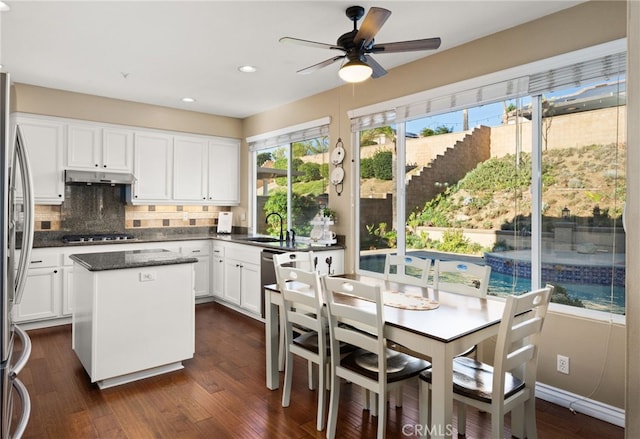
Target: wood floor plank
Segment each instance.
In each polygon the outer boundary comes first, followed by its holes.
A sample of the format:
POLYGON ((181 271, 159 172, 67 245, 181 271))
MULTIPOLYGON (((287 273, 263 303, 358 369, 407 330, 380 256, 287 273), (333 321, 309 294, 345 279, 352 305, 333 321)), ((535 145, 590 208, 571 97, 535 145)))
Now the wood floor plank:
MULTIPOLYGON (((92 384, 71 347, 71 329, 69 325, 30 331, 33 347, 31 358, 20 376, 30 392, 32 403, 32 415, 24 439, 105 438, 110 439, 291 438, 325 438, 325 432, 316 432, 316 414, 317 392, 308 390, 306 363, 296 357, 290 408, 281 406, 281 391, 269 391, 265 385, 265 357, 264 324, 218 304, 211 303, 196 306, 196 353, 193 359, 185 361, 183 370, 103 390, 92 384)), ((623 429, 581 414, 573 414, 566 409, 543 401, 537 401, 538 436, 543 439, 616 439, 625 437, 623 429)), ((338 437, 348 439, 367 439, 376 437, 378 419, 363 409, 363 394, 357 386, 345 383, 341 387, 341 397, 338 426, 338 437)), ((417 385, 405 388, 403 408, 387 407, 387 438, 417 437, 409 427, 418 423, 418 398, 417 385)), ((476 439, 490 438, 490 416, 469 408, 467 423, 468 437, 476 439)))

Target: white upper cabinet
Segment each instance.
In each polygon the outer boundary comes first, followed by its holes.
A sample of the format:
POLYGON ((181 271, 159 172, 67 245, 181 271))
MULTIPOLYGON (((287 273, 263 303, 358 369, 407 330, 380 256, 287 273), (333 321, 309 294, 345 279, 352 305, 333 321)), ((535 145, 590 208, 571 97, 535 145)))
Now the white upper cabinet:
POLYGON ((233 139, 213 139, 205 137, 176 137, 174 138, 173 187, 173 200, 187 204, 234 205, 239 204, 240 185, 239 174, 239 151, 240 141, 233 139))
POLYGON ((132 203, 165 202, 172 201, 171 184, 172 180, 173 136, 161 133, 151 132, 136 132, 134 136, 134 174, 137 180, 132 186, 132 203))
POLYGON ((34 189, 35 204, 61 204, 64 200, 63 152, 66 126, 62 123, 35 118, 17 117, 16 122, 19 126, 30 160, 34 189))
POLYGON ((233 139, 216 139, 209 142, 208 196, 211 204, 230 206, 231 205, 240 205, 240 144, 239 140, 233 139))
POLYGON ((101 159, 102 167, 107 170, 117 172, 133 172, 133 142, 134 136, 132 131, 114 128, 104 128, 102 131, 102 146, 101 159))
POLYGON ((133 172, 133 132, 114 128, 104 128, 100 125, 86 124, 68 124, 66 165, 66 169, 101 170, 115 172, 133 172))
POLYGON ((180 201, 205 202, 208 198, 207 190, 208 142, 206 138, 192 137, 174 137, 173 176, 173 200, 180 201))

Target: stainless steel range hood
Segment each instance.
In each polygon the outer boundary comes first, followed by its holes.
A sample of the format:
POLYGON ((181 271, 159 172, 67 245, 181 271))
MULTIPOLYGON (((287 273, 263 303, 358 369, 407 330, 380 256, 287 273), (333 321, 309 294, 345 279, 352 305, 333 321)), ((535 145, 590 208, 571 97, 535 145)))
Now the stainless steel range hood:
POLYGON ((134 175, 130 173, 122 173, 99 171, 65 170, 65 182, 69 184, 85 184, 89 185, 94 184, 108 184, 112 185, 121 184, 128 185, 134 183, 136 179, 134 175))

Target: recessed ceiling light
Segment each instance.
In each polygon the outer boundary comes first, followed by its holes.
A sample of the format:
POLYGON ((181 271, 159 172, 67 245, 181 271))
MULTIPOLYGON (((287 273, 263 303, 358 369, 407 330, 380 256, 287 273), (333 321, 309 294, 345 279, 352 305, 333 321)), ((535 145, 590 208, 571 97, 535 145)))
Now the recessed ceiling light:
POLYGON ((185 97, 181 99, 183 103, 184 102, 187 103, 191 103, 196 102, 196 99, 194 98, 189 97, 185 97))
POLYGON ((257 68, 253 66, 249 65, 239 66, 238 69, 239 71, 245 73, 253 73, 257 71, 257 68))

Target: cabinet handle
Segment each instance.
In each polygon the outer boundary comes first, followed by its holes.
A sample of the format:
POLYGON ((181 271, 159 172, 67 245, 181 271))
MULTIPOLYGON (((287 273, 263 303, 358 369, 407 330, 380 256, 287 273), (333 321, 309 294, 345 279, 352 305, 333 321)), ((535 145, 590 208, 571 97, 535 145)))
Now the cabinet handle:
POLYGON ((98 167, 99 165, 97 163, 93 166, 98 167))
POLYGON ((58 197, 62 197, 62 194, 58 194, 58 197))
POLYGON ((103 165, 104 168, 108 168, 107 167, 106 163, 105 165, 103 165))
POLYGON ((192 253, 199 253, 202 251, 198 250, 193 250, 192 253))
POLYGON ((56 274, 58 273, 58 270, 54 270, 53 273, 56 274))

